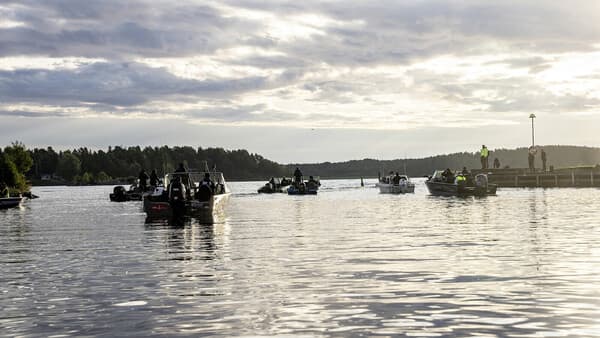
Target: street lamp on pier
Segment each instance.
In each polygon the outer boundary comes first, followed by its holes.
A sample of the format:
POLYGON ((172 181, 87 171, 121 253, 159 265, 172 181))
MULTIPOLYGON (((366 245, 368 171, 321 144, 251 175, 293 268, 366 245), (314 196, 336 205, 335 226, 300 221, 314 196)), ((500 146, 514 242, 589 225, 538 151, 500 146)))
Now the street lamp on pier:
POLYGON ((532 113, 531 113, 529 117, 531 120, 532 139, 532 147, 535 147, 534 128, 534 120, 536 117, 536 115, 532 113))

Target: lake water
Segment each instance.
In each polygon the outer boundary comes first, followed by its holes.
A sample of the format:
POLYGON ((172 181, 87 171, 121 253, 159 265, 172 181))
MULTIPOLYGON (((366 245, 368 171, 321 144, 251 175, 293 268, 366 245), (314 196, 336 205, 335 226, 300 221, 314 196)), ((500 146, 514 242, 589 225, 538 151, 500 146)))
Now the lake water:
POLYGON ((213 225, 200 224, 196 219, 177 226, 161 223, 147 223, 140 202, 110 203, 107 197, 113 186, 87 187, 36 187, 32 191, 42 198, 26 202, 21 209, 0 211, 0 336, 39 337, 58 336, 309 336, 378 336, 581 337, 600 336, 600 189, 499 189, 497 196, 482 198, 444 198, 429 196, 422 179, 418 179, 415 195, 380 195, 372 180, 362 189, 357 180, 325 180, 318 196, 257 195, 256 190, 263 182, 229 183, 234 192, 213 225))

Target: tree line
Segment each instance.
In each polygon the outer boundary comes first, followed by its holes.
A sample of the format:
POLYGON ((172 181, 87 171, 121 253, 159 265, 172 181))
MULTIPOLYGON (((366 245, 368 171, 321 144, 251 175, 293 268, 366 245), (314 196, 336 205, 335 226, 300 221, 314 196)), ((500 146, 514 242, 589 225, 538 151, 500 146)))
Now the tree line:
POLYGON ((133 181, 143 169, 147 171, 155 169, 160 175, 174 171, 180 162, 190 170, 204 171, 206 164, 211 170, 215 168, 219 171, 223 172, 225 177, 232 180, 261 180, 267 177, 284 175, 286 168, 257 154, 252 154, 245 150, 227 150, 220 148, 195 148, 187 146, 163 147, 129 147, 113 146, 105 150, 92 150, 85 147, 57 152, 52 147, 42 148, 35 148, 29 151, 32 158, 33 163, 28 173, 29 178, 40 184, 42 180, 51 181, 62 181, 78 184, 97 184, 133 181))

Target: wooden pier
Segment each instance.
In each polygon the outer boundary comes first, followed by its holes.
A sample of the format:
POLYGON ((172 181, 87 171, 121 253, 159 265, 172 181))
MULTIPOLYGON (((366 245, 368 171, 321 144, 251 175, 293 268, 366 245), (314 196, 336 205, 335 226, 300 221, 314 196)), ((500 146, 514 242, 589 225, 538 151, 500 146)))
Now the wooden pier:
POLYGON ((574 168, 562 168, 544 172, 539 169, 532 171, 526 168, 494 169, 475 169, 471 170, 472 174, 485 173, 488 175, 489 182, 496 184, 500 187, 600 187, 600 167, 576 167, 574 168))

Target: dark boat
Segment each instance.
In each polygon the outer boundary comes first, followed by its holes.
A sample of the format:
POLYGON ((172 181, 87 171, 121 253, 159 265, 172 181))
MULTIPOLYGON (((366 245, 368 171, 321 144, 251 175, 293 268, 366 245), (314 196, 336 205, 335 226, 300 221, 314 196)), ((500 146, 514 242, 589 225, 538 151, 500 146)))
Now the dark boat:
POLYGON ((141 187, 135 185, 131 185, 129 190, 125 190, 124 186, 117 186, 113 189, 113 193, 109 194, 110 201, 117 202, 137 201, 141 201, 143 196, 144 192, 141 187))
POLYGON ((496 195, 497 185, 489 183, 486 174, 477 174, 473 180, 466 180, 465 182, 457 183, 452 178, 449 182, 448 177, 444 177, 442 171, 435 171, 433 175, 426 180, 425 183, 430 193, 430 194, 438 196, 479 196, 496 195))
POLYGON ((6 209, 20 206, 21 203, 23 199, 22 197, 7 197, 3 198, 0 198, 0 209, 6 209))
POLYGON ((318 191, 320 184, 321 186, 319 177, 312 177, 311 175, 311 179, 305 182, 301 177, 299 182, 294 182, 288 187, 287 191, 288 195, 317 195, 318 191))
POLYGON ((286 192, 286 187, 290 186, 291 180, 284 177, 284 178, 281 179, 277 178, 273 178, 263 186, 262 187, 258 189, 258 193, 281 193, 286 192))
POLYGON ((164 180, 165 186, 156 187, 152 193, 144 194, 143 201, 143 206, 148 218, 165 218, 187 216, 201 217, 212 214, 213 210, 229 197, 230 193, 223 176, 221 172, 210 172, 180 172, 167 174, 164 180), (207 173, 211 180, 214 184, 213 188, 202 184, 202 180, 207 173))

